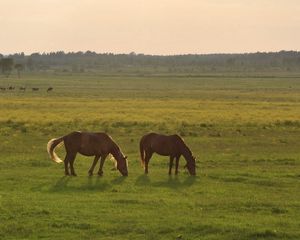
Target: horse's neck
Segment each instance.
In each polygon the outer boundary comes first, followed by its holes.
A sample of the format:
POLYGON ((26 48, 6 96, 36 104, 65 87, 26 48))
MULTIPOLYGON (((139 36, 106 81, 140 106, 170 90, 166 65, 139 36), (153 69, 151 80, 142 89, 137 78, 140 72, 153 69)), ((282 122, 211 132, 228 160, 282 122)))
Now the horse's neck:
POLYGON ((187 161, 189 160, 187 159, 190 159, 192 154, 189 148, 182 142, 180 147, 181 149, 182 154, 187 161))
POLYGON ((114 146, 111 151, 111 153, 116 160, 119 159, 120 155, 120 149, 118 147, 114 146))

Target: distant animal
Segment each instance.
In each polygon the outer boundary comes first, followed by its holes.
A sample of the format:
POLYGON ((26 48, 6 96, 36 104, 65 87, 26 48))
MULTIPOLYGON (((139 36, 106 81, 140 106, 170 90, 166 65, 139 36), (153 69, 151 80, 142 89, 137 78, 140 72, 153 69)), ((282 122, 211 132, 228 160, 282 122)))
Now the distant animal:
POLYGON ((84 132, 76 131, 67 135, 57 138, 52 139, 48 142, 47 146, 47 150, 50 157, 53 161, 59 163, 64 162, 55 154, 55 148, 63 144, 65 145, 66 155, 64 160, 65 170, 65 175, 70 175, 68 166, 70 166, 71 175, 76 176, 73 166, 77 152, 85 156, 95 156, 91 167, 87 173, 92 177, 95 166, 101 157, 99 170, 98 175, 103 176, 103 170, 102 170, 104 162, 108 155, 111 154, 116 162, 116 167, 124 177, 128 175, 127 164, 127 157, 123 155, 122 151, 119 147, 113 140, 110 136, 105 133, 97 132, 96 133, 90 132, 84 132))
POLYGON ((0 87, 1 92, 2 91, 5 91, 7 89, 4 87, 0 87))
POLYGON ((26 90, 26 87, 20 87, 19 90, 24 91, 26 90))
POLYGON ((52 86, 51 88, 50 86, 47 90, 47 92, 49 92, 53 90, 52 86))
POLYGON ((12 86, 9 86, 8 89, 10 90, 14 90, 16 88, 12 86))
POLYGON ((32 91, 38 91, 40 89, 38 88, 32 88, 32 91))
POLYGON ((153 153, 156 153, 163 156, 170 156, 169 169, 169 175, 171 175, 173 165, 174 157, 176 160, 176 165, 175 174, 178 175, 178 169, 180 156, 183 155, 186 161, 186 165, 185 166, 188 170, 191 175, 196 175, 196 169, 195 171, 196 166, 195 161, 196 163, 196 158, 192 154, 191 150, 187 146, 182 138, 177 134, 169 136, 155 133, 150 133, 143 136, 140 141, 140 148, 141 162, 144 169, 146 175, 148 172, 148 165, 153 153))

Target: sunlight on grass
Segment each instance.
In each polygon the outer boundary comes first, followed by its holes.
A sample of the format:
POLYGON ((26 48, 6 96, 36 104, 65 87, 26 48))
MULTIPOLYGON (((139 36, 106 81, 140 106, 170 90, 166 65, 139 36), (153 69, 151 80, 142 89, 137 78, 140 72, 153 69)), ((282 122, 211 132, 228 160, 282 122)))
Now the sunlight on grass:
MULTIPOLYGON (((0 239, 218 239, 299 239, 300 203, 299 181, 300 163, 299 155, 300 111, 300 83, 298 79, 278 75, 272 78, 224 77, 137 77, 115 77, 91 75, 26 75, 21 80, 0 78, 2 84, 23 85, 42 88, 39 92, 0 91, 0 223, 0 239), (129 177, 123 179, 117 171, 111 171, 112 163, 108 160, 104 165, 104 177, 89 177, 87 172, 93 161, 92 157, 76 156, 75 167, 78 177, 64 177, 63 164, 55 164, 49 158, 46 151, 46 145, 50 138, 62 136, 74 130, 103 131, 112 135, 129 159, 129 177), (149 164, 149 175, 143 175, 138 148, 141 136, 152 131, 170 134, 177 133, 181 135, 197 157, 197 177, 190 177, 184 167, 184 159, 180 159, 179 176, 168 176, 168 157, 154 155, 149 164), (50 94, 44 90, 50 85, 55 88, 50 94)), ((64 159, 65 151, 62 147, 56 153, 64 159)))

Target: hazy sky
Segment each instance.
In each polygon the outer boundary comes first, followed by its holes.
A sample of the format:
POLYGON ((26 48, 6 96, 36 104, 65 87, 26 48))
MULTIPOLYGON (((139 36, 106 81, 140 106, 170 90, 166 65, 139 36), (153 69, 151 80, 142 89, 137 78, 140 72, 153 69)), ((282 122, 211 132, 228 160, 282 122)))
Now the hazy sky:
POLYGON ((69 51, 83 51, 90 50, 98 52, 128 53, 132 51, 137 53, 158 54, 201 53, 275 51, 282 50, 300 50, 300 0, 0 0, 0 53, 23 52, 27 53, 56 51, 60 50, 69 51))

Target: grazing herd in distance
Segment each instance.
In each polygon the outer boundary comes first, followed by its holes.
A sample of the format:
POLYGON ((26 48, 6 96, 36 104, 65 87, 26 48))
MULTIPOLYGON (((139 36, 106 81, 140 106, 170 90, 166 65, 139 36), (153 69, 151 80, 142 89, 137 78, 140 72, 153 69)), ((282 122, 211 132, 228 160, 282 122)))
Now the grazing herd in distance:
MULTIPOLYGON (((5 88, 7 87, 0 87, 1 92, 2 91, 6 91, 7 90, 11 91, 15 90, 15 87, 13 86, 8 86, 10 87, 5 88)), ((27 88, 25 87, 19 87, 19 91, 24 91, 22 92, 26 91, 27 88)), ((39 91, 40 89, 41 88, 33 87, 30 89, 33 91, 39 91)), ((48 87, 46 91, 46 92, 50 92, 53 91, 53 87, 48 87)))

